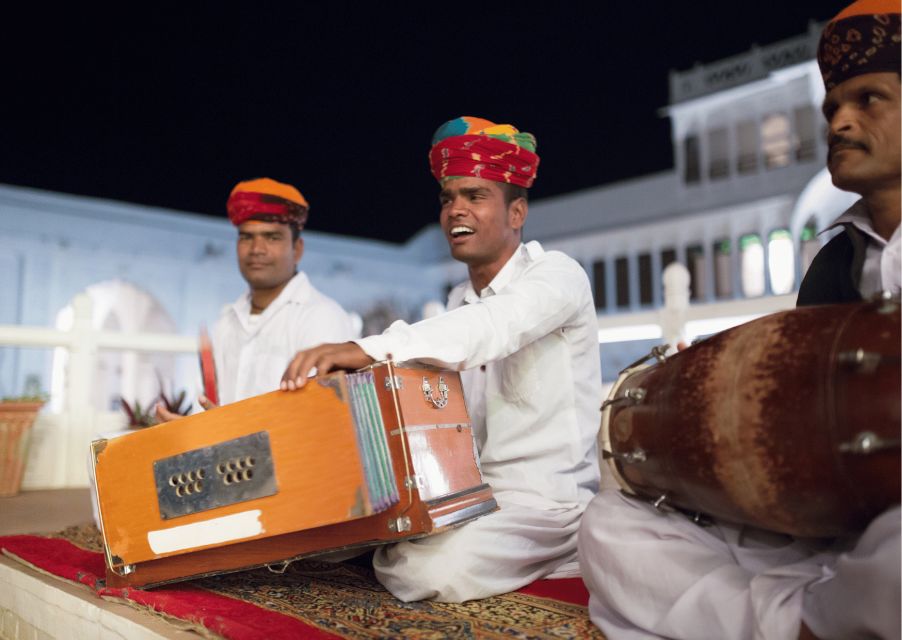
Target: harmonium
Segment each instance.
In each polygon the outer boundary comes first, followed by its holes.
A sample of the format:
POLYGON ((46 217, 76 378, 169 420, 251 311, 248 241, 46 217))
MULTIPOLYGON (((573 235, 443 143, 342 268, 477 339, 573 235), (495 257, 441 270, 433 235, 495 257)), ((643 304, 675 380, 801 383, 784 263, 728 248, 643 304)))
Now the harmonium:
POLYGON ((318 377, 299 391, 269 393, 112 439, 92 442, 92 458, 109 586, 153 586, 194 577, 267 566, 276 570, 292 560, 314 555, 393 542, 438 533, 498 509, 490 488, 483 480, 458 373, 387 361, 354 373, 336 373, 318 377))

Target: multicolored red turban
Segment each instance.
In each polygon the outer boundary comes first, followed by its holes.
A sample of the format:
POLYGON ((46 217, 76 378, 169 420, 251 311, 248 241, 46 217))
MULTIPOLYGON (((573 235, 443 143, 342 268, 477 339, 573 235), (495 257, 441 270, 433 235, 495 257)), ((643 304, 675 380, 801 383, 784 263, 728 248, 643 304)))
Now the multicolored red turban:
POLYGON ((827 92, 844 81, 861 74, 883 72, 900 72, 900 0, 858 0, 841 12, 827 24, 822 34, 818 49, 817 59, 827 92))
POLYGON ((536 139, 531 133, 522 132, 507 123, 499 125, 484 119, 465 116, 444 123, 434 134, 429 155, 431 171, 439 182, 458 177, 475 177, 530 188, 535 179, 540 159, 536 152, 536 139))
POLYGON ((285 223, 302 229, 307 221, 309 206, 302 194, 295 187, 267 178, 261 178, 238 183, 232 191, 227 203, 227 211, 230 220, 236 227, 249 220, 285 223))

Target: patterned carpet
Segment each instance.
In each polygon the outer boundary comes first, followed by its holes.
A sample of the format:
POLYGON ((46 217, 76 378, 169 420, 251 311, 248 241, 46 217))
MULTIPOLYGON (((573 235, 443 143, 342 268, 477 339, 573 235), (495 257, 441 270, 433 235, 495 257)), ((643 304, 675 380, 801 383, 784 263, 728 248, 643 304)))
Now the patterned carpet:
MULTIPOLYGON (((603 639, 603 635, 589 621, 585 604, 585 589, 578 579, 541 581, 520 591, 477 601, 455 604, 425 602, 403 603, 395 599, 375 580, 371 568, 360 563, 329 563, 307 559, 292 564, 284 574, 275 574, 265 569, 223 575, 150 591, 98 589, 98 595, 147 607, 204 625, 204 634, 209 635, 211 629, 222 638, 254 638, 244 629, 234 630, 230 624, 211 625, 205 620, 211 616, 185 614, 186 606, 168 610, 157 602, 179 600, 182 605, 204 593, 220 596, 216 603, 235 601, 236 606, 254 605, 262 616, 269 612, 289 616, 303 625, 283 625, 285 638, 309 637, 359 639, 402 638, 439 640, 445 638, 507 639, 512 638, 533 639, 570 638, 603 639)), ((102 548, 99 534, 95 527, 73 527, 55 535, 83 549, 99 553, 102 548)), ((234 617, 247 628, 247 609, 234 617)), ((81 578, 86 572, 78 572, 79 581, 90 584, 81 578)), ((271 631, 261 637, 274 637, 271 631)))

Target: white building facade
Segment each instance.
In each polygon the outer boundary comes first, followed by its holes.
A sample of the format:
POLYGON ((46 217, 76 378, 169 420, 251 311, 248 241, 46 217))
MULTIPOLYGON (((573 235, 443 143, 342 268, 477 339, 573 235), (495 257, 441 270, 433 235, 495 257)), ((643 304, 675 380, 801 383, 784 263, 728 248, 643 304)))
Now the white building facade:
MULTIPOLYGON (((660 339, 661 332, 638 330, 655 324, 663 299, 662 271, 676 261, 688 267, 694 317, 748 317, 792 305, 803 273, 823 241, 816 233, 857 199, 834 188, 825 170, 826 144, 820 109, 824 91, 814 57, 821 27, 812 24, 804 35, 670 76, 670 104, 661 113, 672 121, 674 170, 531 203, 524 238, 567 253, 582 263, 593 284, 599 320, 603 377, 610 384, 620 368, 660 339)), ((6 186, 0 188, 0 324, 65 329, 73 322, 72 302, 80 292, 92 299, 91 326, 107 332, 170 334, 184 341, 215 321, 222 307, 246 290, 234 258, 235 231, 228 221, 152 208, 6 186)), ((451 259, 438 225, 429 226, 403 246, 305 231, 305 251, 301 266, 315 286, 361 317, 363 332, 379 330, 394 317, 416 320, 467 274, 464 267, 451 259)), ((183 354, 101 348, 94 360, 90 398, 81 400, 101 416, 116 410, 119 396, 144 403, 151 401, 162 385, 194 393, 199 386, 196 359, 188 344, 183 354)), ((16 395, 35 386, 54 393, 51 406, 36 429, 39 443, 55 438, 54 430, 76 429, 59 416, 67 408, 66 350, 0 344, 0 395, 16 395)), ((70 486, 84 483, 84 470, 70 464, 70 472, 50 474, 50 462, 31 462, 25 486, 70 486)), ((68 438, 76 452, 101 426, 99 420, 68 438)))

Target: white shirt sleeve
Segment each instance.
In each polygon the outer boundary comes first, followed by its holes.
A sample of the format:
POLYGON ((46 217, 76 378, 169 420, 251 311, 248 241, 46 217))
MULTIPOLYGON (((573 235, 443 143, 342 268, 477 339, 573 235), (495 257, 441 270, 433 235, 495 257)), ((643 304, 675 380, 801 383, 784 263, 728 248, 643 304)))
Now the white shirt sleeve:
POLYGON ((354 337, 353 330, 348 314, 336 303, 330 300, 324 300, 314 306, 310 306, 301 317, 301 322, 292 328, 295 338, 296 350, 308 349, 324 343, 339 343, 349 341, 354 337))
POLYGON ((508 356, 530 343, 564 325, 579 309, 582 288, 589 287, 585 273, 567 259, 556 259, 546 254, 545 258, 530 265, 521 277, 503 288, 498 294, 482 298, 479 303, 462 306, 439 316, 410 325, 402 321, 394 322, 383 334, 354 340, 368 355, 378 361, 391 357, 395 361, 416 360, 455 370, 467 369, 508 356))

